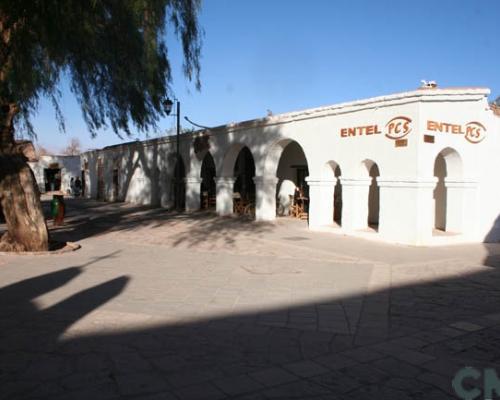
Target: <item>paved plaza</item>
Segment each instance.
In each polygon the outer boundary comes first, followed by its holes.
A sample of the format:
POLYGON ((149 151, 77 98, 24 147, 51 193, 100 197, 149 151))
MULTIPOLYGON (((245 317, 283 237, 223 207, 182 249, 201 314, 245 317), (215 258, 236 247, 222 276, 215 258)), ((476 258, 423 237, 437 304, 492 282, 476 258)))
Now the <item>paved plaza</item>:
MULTIPOLYGON (((0 399, 144 399, 149 400, 242 399, 350 399, 458 399, 451 385, 455 374, 464 367, 495 368, 500 376, 500 244, 420 248, 390 245, 328 233, 310 232, 305 222, 286 218, 270 223, 257 223, 235 218, 219 218, 210 213, 178 214, 161 210, 81 200, 69 200, 67 224, 52 231, 55 239, 77 241, 82 249, 70 253, 38 256, 0 256, 0 399)), ((467 382, 481 389, 482 379, 467 382)))

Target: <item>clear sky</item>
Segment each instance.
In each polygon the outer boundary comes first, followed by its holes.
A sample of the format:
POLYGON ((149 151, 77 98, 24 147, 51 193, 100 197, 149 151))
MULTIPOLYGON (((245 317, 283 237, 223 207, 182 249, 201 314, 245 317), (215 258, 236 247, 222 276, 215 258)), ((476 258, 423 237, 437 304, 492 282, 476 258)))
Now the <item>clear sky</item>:
MULTIPOLYGON (((303 0, 204 0, 200 20, 204 31, 201 79, 203 88, 199 91, 182 77, 180 47, 174 42, 169 49, 174 70, 173 90, 181 102, 181 114, 202 125, 212 126, 265 116, 269 108, 274 114, 416 89, 422 79, 437 81, 439 87, 460 86, 485 86, 492 90, 491 100, 500 95, 500 0, 369 1, 303 0)), ((48 103, 43 101, 34 122, 40 144, 53 150, 61 149, 71 137, 79 137, 84 148, 97 148, 122 142, 112 131, 101 131, 96 139, 91 139, 78 106, 63 82, 63 111, 66 118, 66 133, 59 133, 53 110, 48 103)), ((174 127, 175 119, 171 117, 161 121, 160 128, 163 132, 174 127)), ((158 136, 157 132, 151 132, 150 137, 158 136)))

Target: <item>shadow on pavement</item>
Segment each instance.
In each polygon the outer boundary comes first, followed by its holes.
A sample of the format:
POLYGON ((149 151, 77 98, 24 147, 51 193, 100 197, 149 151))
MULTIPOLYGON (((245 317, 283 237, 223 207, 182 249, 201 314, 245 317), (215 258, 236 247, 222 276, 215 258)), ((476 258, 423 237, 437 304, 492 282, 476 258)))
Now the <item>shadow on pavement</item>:
MULTIPOLYGON (((124 203, 106 203, 80 199, 66 199, 67 214, 64 227, 52 227, 49 220, 49 227, 53 238, 61 242, 70 241, 76 242, 86 238, 112 232, 132 231, 145 228, 152 229, 164 227, 175 229, 180 225, 187 226, 188 230, 178 231, 173 246, 179 245, 194 246, 206 240, 221 240, 228 244, 233 244, 238 237, 247 233, 265 233, 273 227, 272 223, 257 222, 243 218, 230 217, 222 218, 211 212, 201 212, 185 213, 169 212, 162 208, 157 208, 142 206, 136 206, 124 203)), ((49 202, 44 202, 45 213, 49 215, 49 202)))
POLYGON ((365 295, 326 299, 319 302, 233 313, 222 316, 153 326, 101 331, 99 324, 90 332, 64 336, 69 327, 125 290, 130 278, 123 276, 85 289, 46 309, 39 309, 35 298, 83 277, 83 266, 68 268, 21 281, 0 289, 1 318, 0 343, 0 399, 227 399, 427 399, 455 398, 450 383, 456 371, 465 366, 500 368, 500 265, 491 258, 488 263, 492 267, 476 266, 481 272, 463 274, 429 281, 407 280, 404 271, 393 279, 392 287, 368 291, 365 295))

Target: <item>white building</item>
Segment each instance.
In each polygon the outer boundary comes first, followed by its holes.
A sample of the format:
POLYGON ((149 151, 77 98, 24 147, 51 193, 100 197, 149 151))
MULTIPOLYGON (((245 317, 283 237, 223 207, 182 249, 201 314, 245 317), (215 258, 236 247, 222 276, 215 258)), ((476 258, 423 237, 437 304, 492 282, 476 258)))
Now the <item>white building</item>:
POLYGON ((82 160, 88 197, 155 205, 171 208, 176 202, 184 203, 187 211, 198 210, 203 200, 203 192, 216 194, 216 209, 219 215, 233 214, 234 191, 255 203, 256 220, 274 220, 280 211, 275 201, 284 181, 293 181, 296 186, 302 186, 309 200, 309 228, 360 236, 403 244, 426 245, 472 241, 500 241, 500 119, 488 103, 489 90, 482 88, 423 88, 413 91, 295 112, 223 126, 180 136, 181 163, 176 162, 176 138, 170 137, 114 146, 82 154, 82 160))
POLYGON ((47 155, 45 156, 39 156, 37 161, 31 161, 29 164, 34 173, 40 192, 43 193, 53 191, 62 191, 66 194, 70 188, 71 177, 75 179, 79 176, 81 180, 81 163, 79 154, 75 156, 57 155, 47 155))

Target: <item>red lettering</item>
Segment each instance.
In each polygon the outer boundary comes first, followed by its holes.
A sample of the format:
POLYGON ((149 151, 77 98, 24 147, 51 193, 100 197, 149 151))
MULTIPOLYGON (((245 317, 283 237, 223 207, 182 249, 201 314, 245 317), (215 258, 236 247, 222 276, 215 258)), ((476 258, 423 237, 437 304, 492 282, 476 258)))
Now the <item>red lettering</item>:
POLYGON ((472 138, 475 139, 479 138, 481 134, 481 133, 480 129, 475 127, 470 126, 468 127, 467 128, 467 135, 472 138))
POLYGON ((340 131, 340 132, 341 137, 345 137, 349 136, 347 134, 347 130, 346 128, 342 128, 340 131))
POLYGON ((406 121, 403 125, 404 133, 408 133, 410 129, 409 125, 409 121, 406 121))

